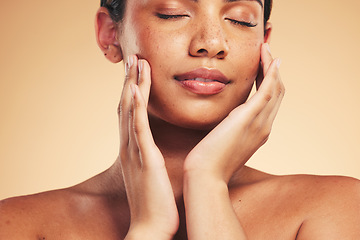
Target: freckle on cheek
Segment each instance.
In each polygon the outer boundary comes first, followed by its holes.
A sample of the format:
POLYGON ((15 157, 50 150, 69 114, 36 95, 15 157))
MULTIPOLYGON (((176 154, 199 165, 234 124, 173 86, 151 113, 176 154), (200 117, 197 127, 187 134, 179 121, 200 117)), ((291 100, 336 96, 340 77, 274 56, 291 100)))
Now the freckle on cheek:
POLYGON ((260 46, 262 44, 260 42, 256 41, 250 41, 248 44, 249 47, 255 47, 255 48, 260 46))

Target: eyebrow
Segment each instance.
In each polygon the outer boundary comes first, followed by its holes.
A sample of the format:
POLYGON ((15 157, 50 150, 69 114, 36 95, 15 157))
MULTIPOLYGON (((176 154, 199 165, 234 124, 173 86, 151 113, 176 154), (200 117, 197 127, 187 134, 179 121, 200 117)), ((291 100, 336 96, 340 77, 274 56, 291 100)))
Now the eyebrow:
MULTIPOLYGON (((223 1, 229 3, 233 2, 248 1, 255 1, 259 3, 262 8, 264 7, 262 1, 260 0, 225 0, 223 1)), ((198 2, 198 0, 192 0, 190 1, 197 2, 198 2)))
POLYGON ((259 3, 262 8, 263 8, 263 4, 261 0, 223 0, 226 2, 233 2, 248 1, 255 1, 259 3))

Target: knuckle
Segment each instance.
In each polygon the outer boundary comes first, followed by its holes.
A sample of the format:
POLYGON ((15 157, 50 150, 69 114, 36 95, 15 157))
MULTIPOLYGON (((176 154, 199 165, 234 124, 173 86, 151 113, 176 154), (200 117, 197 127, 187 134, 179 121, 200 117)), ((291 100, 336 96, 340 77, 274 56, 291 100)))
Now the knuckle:
POLYGON ((124 98, 122 98, 119 104, 117 109, 117 113, 119 116, 119 117, 123 115, 126 110, 125 110, 127 105, 128 105, 126 102, 124 98))
POLYGON ((134 109, 133 108, 129 108, 129 112, 128 110, 129 114, 129 119, 131 120, 133 117, 134 109))
POLYGON ((271 128, 267 127, 265 127, 265 129, 264 127, 259 135, 260 135, 260 141, 263 143, 265 143, 269 138, 271 132, 271 128))
POLYGON ((134 134, 138 136, 139 135, 143 132, 143 129, 140 123, 135 123, 137 124, 134 124, 133 128, 134 134))
POLYGON ((141 107, 142 105, 141 101, 134 101, 133 106, 136 110, 137 109, 141 107))
POLYGON ((270 102, 273 96, 274 95, 270 92, 268 91, 264 94, 263 98, 265 102, 270 102))
POLYGON ((285 89, 282 83, 279 83, 277 87, 277 91, 275 92, 277 92, 277 96, 279 97, 284 95, 285 93, 285 89))
POLYGON ((286 92, 286 89, 283 83, 281 83, 282 92, 282 96, 284 96, 286 92))
POLYGON ((117 108, 117 112, 118 116, 121 116, 122 112, 122 103, 120 102, 117 108))

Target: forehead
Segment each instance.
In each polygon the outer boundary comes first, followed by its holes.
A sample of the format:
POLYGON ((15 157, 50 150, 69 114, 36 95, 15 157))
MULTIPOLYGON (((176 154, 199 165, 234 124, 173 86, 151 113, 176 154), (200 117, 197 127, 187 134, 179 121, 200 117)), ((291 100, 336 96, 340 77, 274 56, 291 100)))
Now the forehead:
MULTIPOLYGON (((258 2, 261 6, 262 8, 263 6, 263 1, 265 0, 221 0, 226 3, 235 2, 245 2, 247 1, 252 2, 250 1, 258 2)), ((188 0, 194 2, 198 2, 202 0, 188 0)))
MULTIPOLYGON (((266 9, 265 2, 268 0, 118 0, 121 1, 125 1, 126 6, 125 15, 130 15, 133 17, 139 17, 138 7, 143 10, 147 11, 152 7, 159 5, 160 6, 176 6, 189 3, 193 3, 196 5, 198 4, 204 6, 209 6, 216 3, 220 7, 219 3, 225 5, 230 4, 230 5, 238 3, 249 3, 260 6, 260 11, 265 11, 266 9)), ((129 17, 124 17, 127 18, 129 17)))
MULTIPOLYGON (((264 1, 266 0, 218 0, 224 2, 224 3, 241 2, 255 2, 259 3, 262 8, 264 5, 264 1)), ((205 2, 208 0, 186 0, 184 1, 197 2, 195 3, 200 2, 205 2)), ((143 3, 150 1, 151 0, 141 0, 142 4, 143 3)), ((214 0, 209 0, 212 1, 214 0)))

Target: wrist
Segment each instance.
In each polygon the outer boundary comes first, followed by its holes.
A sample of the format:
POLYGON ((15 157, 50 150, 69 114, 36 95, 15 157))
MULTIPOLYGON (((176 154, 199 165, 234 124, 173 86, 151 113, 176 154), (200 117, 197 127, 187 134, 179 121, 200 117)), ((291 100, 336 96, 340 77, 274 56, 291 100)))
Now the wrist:
POLYGON ((227 194, 228 190, 227 181, 224 179, 219 175, 204 171, 198 170, 191 170, 193 171, 188 171, 184 172, 183 188, 184 196, 185 196, 191 192, 194 193, 207 192, 208 194, 212 193, 213 194, 217 194, 222 193, 227 194))
POLYGON ((172 240, 173 238, 174 237, 170 234, 156 230, 156 227, 148 226, 143 226, 131 227, 130 225, 130 228, 124 240, 155 240, 153 239, 160 240, 172 240))
POLYGON ((216 171, 209 169, 197 169, 193 168, 191 169, 185 169, 183 174, 184 178, 184 184, 188 184, 199 183, 211 186, 213 184, 217 184, 215 185, 222 184, 227 184, 228 180, 227 182, 225 175, 220 172, 221 171, 216 171))

